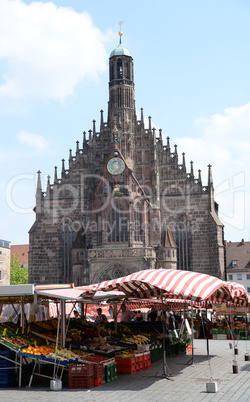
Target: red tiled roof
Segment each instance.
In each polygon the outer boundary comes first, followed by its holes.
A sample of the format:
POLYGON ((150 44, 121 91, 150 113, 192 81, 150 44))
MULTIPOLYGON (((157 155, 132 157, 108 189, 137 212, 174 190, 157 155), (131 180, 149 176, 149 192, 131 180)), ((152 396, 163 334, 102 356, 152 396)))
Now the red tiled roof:
POLYGON ((243 240, 240 242, 227 242, 226 245, 226 264, 227 268, 235 269, 235 271, 244 269, 250 268, 250 242, 247 242, 243 240), (237 266, 234 267, 232 264, 232 261, 237 261, 237 266))
POLYGON ((21 262, 21 266, 23 266, 23 264, 27 264, 28 267, 28 260, 29 244, 26 244, 22 245, 11 245, 11 257, 13 254, 16 258, 17 254, 21 262))

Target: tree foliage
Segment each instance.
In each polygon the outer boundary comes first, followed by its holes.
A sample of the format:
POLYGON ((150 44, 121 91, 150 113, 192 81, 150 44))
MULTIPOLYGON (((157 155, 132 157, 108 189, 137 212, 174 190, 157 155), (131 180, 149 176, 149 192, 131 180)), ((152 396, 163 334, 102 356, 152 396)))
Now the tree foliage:
POLYGON ((10 269, 10 284, 27 284, 28 282, 28 267, 26 268, 22 268, 21 265, 21 261, 18 254, 17 253, 15 257, 14 255, 11 256, 10 269))

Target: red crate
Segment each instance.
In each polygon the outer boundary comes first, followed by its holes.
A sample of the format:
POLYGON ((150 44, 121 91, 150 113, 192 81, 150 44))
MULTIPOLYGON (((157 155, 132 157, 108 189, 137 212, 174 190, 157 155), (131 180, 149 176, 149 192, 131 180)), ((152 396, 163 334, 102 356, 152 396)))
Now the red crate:
POLYGON ((102 379, 104 378, 100 377, 96 377, 95 379, 94 377, 94 386, 98 386, 102 385, 102 379))
POLYGON ((188 355, 192 354, 192 344, 188 344, 187 347, 187 354, 190 354, 188 355))
POLYGON ((94 378, 92 377, 70 377, 69 380, 69 388, 71 389, 75 389, 79 388, 80 389, 89 388, 93 388, 94 386, 94 378))
POLYGON ((135 365, 131 367, 120 366, 119 368, 117 365, 117 374, 131 374, 136 372, 136 368, 135 365))
POLYGON ((116 358, 117 368, 120 367, 125 367, 130 368, 136 365, 136 358, 116 358))
POLYGON ((102 364, 94 364, 94 378, 98 378, 103 376, 104 371, 103 366, 102 364))
POLYGON ((93 377, 94 373, 94 369, 92 364, 73 364, 69 365, 69 378, 72 377, 93 377))

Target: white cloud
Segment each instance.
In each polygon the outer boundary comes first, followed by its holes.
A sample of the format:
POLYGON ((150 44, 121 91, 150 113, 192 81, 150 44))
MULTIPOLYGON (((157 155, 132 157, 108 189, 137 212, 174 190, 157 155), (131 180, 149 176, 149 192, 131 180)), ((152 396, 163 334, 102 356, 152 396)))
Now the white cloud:
MULTIPOLYGON (((210 162, 212 168, 215 190, 215 199, 220 205, 220 216, 225 226, 226 235, 228 239, 238 237, 238 239, 249 237, 249 229, 250 215, 247 202, 250 197, 249 162, 250 140, 249 142, 250 124, 250 103, 239 107, 233 107, 225 109, 222 113, 213 115, 209 118, 198 117, 194 123, 199 132, 199 137, 195 139, 185 137, 177 139, 179 154, 183 151, 186 153, 186 162, 193 160, 196 174, 198 169, 202 170, 203 185, 207 184, 208 171, 207 166, 210 162)), ((187 170, 190 169, 187 162, 187 170)))
POLYGON ((17 136, 18 141, 23 144, 27 145, 38 150, 44 150, 48 148, 48 142, 45 138, 40 135, 32 133, 25 131, 21 131, 17 136))
POLYGON ((58 7, 52 3, 34 2, 28 5, 20 0, 0 0, 0 58, 8 62, 4 64, 6 69, 2 74, 2 84, 0 88, 0 96, 15 99, 37 98, 63 100, 74 92, 74 88, 82 80, 97 80, 100 73, 106 70, 107 54, 105 48, 105 43, 109 38, 109 34, 104 34, 95 26, 87 12, 79 13, 70 8, 58 7))

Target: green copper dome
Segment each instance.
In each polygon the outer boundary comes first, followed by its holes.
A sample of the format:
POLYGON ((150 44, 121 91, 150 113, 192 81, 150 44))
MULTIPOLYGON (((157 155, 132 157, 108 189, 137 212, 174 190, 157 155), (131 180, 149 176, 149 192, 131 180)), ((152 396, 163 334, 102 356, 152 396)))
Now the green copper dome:
POLYGON ((112 51, 110 55, 110 58, 114 56, 130 56, 131 58, 130 52, 120 43, 117 47, 117 48, 112 51))

